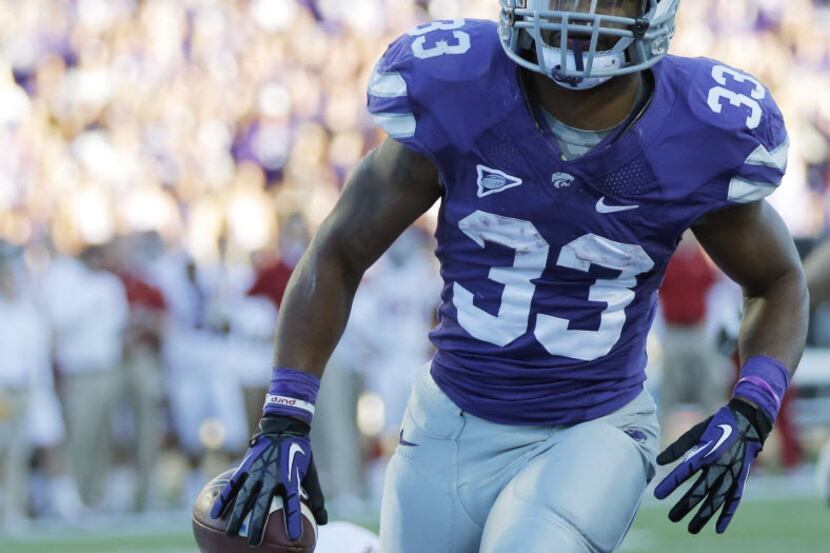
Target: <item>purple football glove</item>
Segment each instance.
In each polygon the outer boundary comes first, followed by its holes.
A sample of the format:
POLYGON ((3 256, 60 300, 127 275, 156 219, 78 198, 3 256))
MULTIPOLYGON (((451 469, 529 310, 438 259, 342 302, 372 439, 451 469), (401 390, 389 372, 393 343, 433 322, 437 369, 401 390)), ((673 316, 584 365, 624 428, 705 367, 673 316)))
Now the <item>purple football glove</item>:
POLYGON ((324 501, 312 455, 308 423, 292 417, 265 415, 260 421, 257 431, 249 444, 249 448, 244 458, 214 503, 211 513, 212 518, 220 518, 227 509, 232 509, 227 530, 227 535, 236 536, 249 513, 251 517, 248 532, 249 545, 261 544, 273 497, 279 495, 283 498, 286 529, 289 537, 295 541, 300 539, 302 531, 300 485, 307 491, 311 509, 318 524, 323 525, 328 521, 324 501))
POLYGON ((658 456, 658 464, 666 465, 683 458, 681 463, 656 487, 654 494, 659 499, 665 499, 694 474, 700 473, 699 478, 669 512, 669 520, 677 523, 702 502, 701 506, 689 523, 688 531, 696 535, 717 511, 723 508, 716 524, 716 532, 721 533, 725 532, 740 502, 752 462, 762 449, 764 441, 771 431, 772 425, 767 416, 744 401, 735 398, 709 418, 693 427, 658 456))

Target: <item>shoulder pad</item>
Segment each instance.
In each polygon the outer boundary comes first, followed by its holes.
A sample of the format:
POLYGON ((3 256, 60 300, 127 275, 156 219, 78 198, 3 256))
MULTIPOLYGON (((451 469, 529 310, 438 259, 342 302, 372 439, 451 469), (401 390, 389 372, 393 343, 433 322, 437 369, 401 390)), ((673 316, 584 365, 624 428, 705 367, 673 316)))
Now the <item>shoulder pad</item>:
POLYGON ((454 139, 452 134, 460 122, 459 105, 469 102, 469 90, 487 90, 482 82, 492 68, 494 56, 506 57, 501 50, 495 23, 487 21, 457 19, 436 21, 416 27, 393 42, 373 70, 368 87, 368 109, 375 121, 388 135, 421 154, 429 154, 439 150, 454 139))
POLYGON ((789 141, 783 117, 770 91, 752 75, 714 60, 703 58, 674 58, 670 61, 678 68, 678 75, 682 75, 679 86, 689 87, 686 96, 688 109, 709 137, 699 153, 718 157, 729 177, 727 203, 747 203, 759 200, 773 193, 780 184, 787 167, 789 141))

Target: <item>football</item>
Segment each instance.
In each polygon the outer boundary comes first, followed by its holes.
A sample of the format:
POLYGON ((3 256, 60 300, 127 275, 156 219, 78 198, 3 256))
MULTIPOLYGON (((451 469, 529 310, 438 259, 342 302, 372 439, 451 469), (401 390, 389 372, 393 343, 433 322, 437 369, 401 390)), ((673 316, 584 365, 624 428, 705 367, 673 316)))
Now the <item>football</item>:
MULTIPOLYGON (((230 537, 225 534, 229 516, 229 508, 221 519, 211 519, 210 512, 214 501, 233 474, 233 470, 227 470, 211 480, 198 495, 193 508, 192 526, 195 539, 201 553, 250 553, 247 537, 248 519, 243 523, 239 536, 230 537)), ((303 520, 303 530, 300 540, 292 542, 287 535, 282 511, 283 507, 282 498, 278 497, 273 500, 262 543, 256 550, 265 553, 313 553, 317 540, 318 528, 305 498, 302 502, 301 509, 303 520)))

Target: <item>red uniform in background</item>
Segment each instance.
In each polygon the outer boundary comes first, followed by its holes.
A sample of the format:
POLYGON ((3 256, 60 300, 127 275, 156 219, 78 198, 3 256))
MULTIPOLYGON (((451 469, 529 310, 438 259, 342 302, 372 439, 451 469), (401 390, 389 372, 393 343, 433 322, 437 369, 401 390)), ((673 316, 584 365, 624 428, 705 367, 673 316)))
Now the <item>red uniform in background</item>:
MULTIPOLYGON (((162 316, 166 310, 166 301, 160 290, 137 276, 126 272, 118 272, 117 274, 126 289, 127 300, 134 318, 139 317, 141 312, 150 313, 156 316, 162 316)), ((132 334, 131 339, 153 346, 156 350, 160 348, 160 328, 154 328, 155 325, 144 324, 131 328, 132 334)), ((134 321, 133 323, 146 321, 134 321)))
POLYGON ((279 259, 278 260, 262 268, 257 274, 256 279, 246 295, 251 296, 262 296, 267 298, 279 309, 284 294, 294 268, 279 259))
POLYGON ((724 360, 717 357, 707 324, 708 294, 718 279, 718 274, 709 262, 691 234, 687 234, 679 245, 668 266, 660 292, 660 300, 665 323, 665 328, 662 336, 663 354, 663 370, 660 389, 660 416, 668 434, 672 433, 674 416, 694 407, 707 414, 720 407, 726 396, 727 379, 724 373, 724 360))
POLYGON ((129 399, 128 404, 133 417, 134 441, 130 450, 136 470, 137 483, 135 487, 134 508, 140 512, 148 508, 154 483, 153 475, 162 446, 165 430, 164 400, 166 396, 164 374, 161 353, 167 303, 161 290, 134 273, 123 270, 116 273, 125 289, 130 316, 124 339, 124 377, 129 399))
POLYGON ((248 296, 263 296, 269 299, 278 310, 293 270, 299 262, 310 241, 310 232, 306 221, 301 213, 297 212, 288 216, 280 227, 279 248, 279 257, 272 261, 259 264, 256 280, 247 293, 248 296))
POLYGON ((680 248, 672 258, 667 269, 663 285, 660 291, 664 317, 667 324, 683 326, 691 326, 700 324, 705 320, 707 306, 706 304, 708 292, 717 280, 717 274, 702 252, 698 247, 680 248))

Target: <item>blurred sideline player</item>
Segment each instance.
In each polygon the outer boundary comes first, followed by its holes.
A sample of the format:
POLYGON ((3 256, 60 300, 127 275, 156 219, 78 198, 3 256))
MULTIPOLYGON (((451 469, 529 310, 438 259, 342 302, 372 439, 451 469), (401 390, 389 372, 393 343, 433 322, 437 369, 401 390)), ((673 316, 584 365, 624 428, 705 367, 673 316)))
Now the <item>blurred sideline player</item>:
POLYGON ((343 330, 360 277, 405 228, 440 199, 436 251, 444 280, 439 324, 430 336, 438 352, 417 378, 403 422, 399 445, 387 471, 381 518, 383 552, 501 553, 517 551, 612 552, 620 546, 654 471, 658 428, 653 401, 643 389, 646 341, 663 272, 683 232, 690 227, 713 261, 744 288, 745 307, 740 339, 742 378, 728 404, 684 435, 656 459, 662 465, 684 458, 654 492, 663 499, 691 476, 701 476, 669 513, 675 522, 700 505, 688 528, 696 533, 718 512, 717 532, 725 531, 737 508, 751 464, 772 427, 782 397, 803 350, 807 321, 807 293, 801 264, 783 221, 763 199, 777 188, 786 168, 788 141, 782 117, 766 88, 751 76, 712 60, 666 57, 679 0, 502 1, 500 23, 465 19, 437 21, 416 27, 389 46, 369 82, 369 111, 391 137, 362 161, 292 277, 277 322, 275 368, 261 423, 240 466, 213 506, 215 517, 230 508, 229 534, 234 534, 250 511, 250 542, 257 544, 273 494, 284 496, 289 535, 300 536, 299 481, 308 490, 313 511, 321 523, 327 519, 308 438, 321 373, 343 330))
POLYGON ((705 256, 691 232, 686 231, 669 264, 659 293, 664 325, 660 336, 662 347, 662 369, 659 392, 659 404, 660 426, 664 445, 687 430, 689 417, 699 418, 700 413, 714 412, 728 394, 727 389, 730 378, 728 362, 716 349, 712 329, 712 319, 719 314, 712 313, 709 293, 718 281, 718 274, 705 256))
POLYGON ((34 421, 29 415, 38 409, 33 403, 44 398, 39 392, 45 388, 44 381, 51 378, 51 365, 50 361, 51 343, 47 321, 40 311, 36 302, 25 286, 17 269, 16 260, 0 250, 0 353, 0 436, 0 530, 12 528, 28 518, 29 479, 28 475, 29 463, 35 435, 44 433, 35 431, 42 419, 34 421))
POLYGON ((362 360, 367 390, 379 395, 384 401, 384 432, 393 433, 396 441, 417 367, 429 361, 432 352, 425 337, 434 323, 434 314, 442 286, 430 256, 426 251, 430 246, 429 237, 423 230, 413 227, 406 230, 367 274, 358 293, 350 319, 353 323, 364 351, 362 360))
MULTIPOLYGON (((811 307, 815 308, 830 301, 830 241, 826 241, 807 257, 804 264, 810 295, 811 307)), ((817 478, 821 495, 830 507, 830 442, 827 442, 820 455, 817 470, 817 478)))
MULTIPOLYGON (((365 472, 368 497, 380 500, 387 462, 397 446, 402 421, 417 369, 429 361, 434 351, 426 337, 434 324, 438 300, 443 284, 437 272, 432 252, 434 245, 429 234, 417 225, 407 229, 365 275, 353 304, 347 333, 341 341, 351 338, 351 346, 357 346, 360 354, 355 361, 359 370, 365 375, 365 391, 382 400, 381 416, 375 429, 368 433, 372 436, 365 472)), ((322 478, 328 494, 332 493, 326 478, 322 478)), ((326 372, 328 381, 331 369, 327 367, 326 372)))

